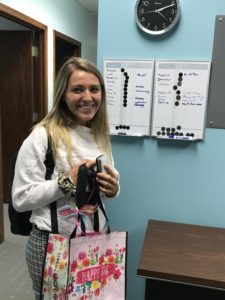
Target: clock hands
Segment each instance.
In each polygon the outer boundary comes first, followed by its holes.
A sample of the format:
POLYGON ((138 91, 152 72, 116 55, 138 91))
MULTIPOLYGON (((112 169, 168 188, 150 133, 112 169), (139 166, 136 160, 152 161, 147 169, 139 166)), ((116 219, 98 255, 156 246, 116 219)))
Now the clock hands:
POLYGON ((158 12, 160 12, 165 9, 171 7, 175 5, 176 4, 171 3, 173 4, 167 5, 169 6, 162 7, 156 10, 158 12))
POLYGON ((163 15, 160 11, 156 11, 157 13, 161 15, 164 19, 168 20, 168 18, 163 15))
POLYGON ((153 13, 157 11, 158 10, 151 10, 153 11, 142 12, 142 14, 144 14, 153 13))
POLYGON ((156 12, 162 16, 164 18, 168 20, 169 19, 165 17, 161 12, 162 10, 166 9, 175 5, 176 4, 171 3, 173 4, 167 5, 169 6, 162 7, 156 10, 156 12))
POLYGON ((155 13, 155 12, 158 13, 167 8, 174 6, 176 4, 171 3, 173 4, 167 5, 169 6, 161 7, 161 8, 150 11, 144 12, 141 14, 155 13))
POLYGON ((144 12, 143 14, 153 13, 157 13, 163 17, 165 19, 169 19, 167 18, 157 9, 153 11, 144 12))

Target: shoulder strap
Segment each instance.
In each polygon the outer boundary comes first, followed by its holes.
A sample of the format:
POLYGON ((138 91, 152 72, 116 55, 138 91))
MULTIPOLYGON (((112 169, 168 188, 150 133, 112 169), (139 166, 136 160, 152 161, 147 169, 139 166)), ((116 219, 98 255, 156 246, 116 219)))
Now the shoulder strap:
POLYGON ((46 171, 45 178, 46 180, 50 180, 53 173, 54 168, 55 164, 53 156, 53 152, 52 150, 50 137, 48 135, 48 146, 45 159, 44 163, 46 167, 46 171))
MULTIPOLYGON (((53 173, 55 164, 54 160, 53 153, 51 145, 51 140, 49 136, 48 137, 48 145, 47 149, 46 156, 44 163, 46 167, 46 173, 45 178, 46 180, 50 180, 53 173)), ((57 212, 57 208, 56 201, 55 201, 50 204, 51 218, 52 232, 57 233, 58 233, 58 227, 57 212)))

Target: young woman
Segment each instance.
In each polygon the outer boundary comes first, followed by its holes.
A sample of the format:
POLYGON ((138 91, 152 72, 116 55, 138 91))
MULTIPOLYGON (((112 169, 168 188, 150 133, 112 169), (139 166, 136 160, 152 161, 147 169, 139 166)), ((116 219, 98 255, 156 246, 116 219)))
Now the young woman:
MULTIPOLYGON (((19 211, 32 210, 31 220, 33 227, 27 243, 26 252, 26 259, 35 294, 35 300, 40 299, 41 280, 47 236, 47 232, 51 232, 50 204, 57 201, 57 211, 62 211, 64 207, 75 207, 74 197, 79 165, 85 163, 88 168, 95 167, 96 157, 104 153, 107 157, 108 164, 104 166, 106 172, 98 173, 97 178, 100 187, 101 197, 104 198, 117 196, 119 192, 119 173, 114 167, 110 144, 108 122, 106 107, 106 94, 103 79, 97 68, 90 61, 73 57, 64 63, 59 72, 56 80, 54 101, 53 108, 41 122, 35 126, 31 133, 24 142, 19 152, 16 164, 12 191, 13 205, 19 211), (51 180, 45 180, 46 167, 44 163, 48 142, 48 135, 50 138, 54 156, 55 166, 51 180)), ((76 216, 72 215, 67 219, 59 220, 59 232, 66 235, 70 235, 74 228, 76 216)), ((93 230, 93 218, 90 214, 84 218, 86 230, 93 230)), ((100 230, 104 230, 105 222, 104 216, 99 209, 100 230)))

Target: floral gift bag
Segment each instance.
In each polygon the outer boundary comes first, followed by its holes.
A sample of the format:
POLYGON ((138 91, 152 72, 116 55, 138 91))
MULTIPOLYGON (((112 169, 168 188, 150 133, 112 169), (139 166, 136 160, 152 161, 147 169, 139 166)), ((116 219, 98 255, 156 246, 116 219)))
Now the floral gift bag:
POLYGON ((108 234, 100 234, 88 236, 82 236, 71 239, 62 236, 58 234, 49 234, 48 244, 46 252, 46 257, 43 275, 43 287, 42 285, 43 300, 83 300, 87 299, 110 300, 124 300, 126 291, 126 256, 127 232, 112 232, 108 234))
POLYGON ((91 236, 86 236, 72 239, 70 245, 70 266, 67 289, 68 300, 78 299, 81 300, 89 299, 108 300, 125 300, 126 280, 126 248, 127 232, 112 232, 108 234, 102 234, 91 236))
POLYGON ((51 300, 55 299, 60 300, 64 300, 68 298, 66 298, 67 290, 68 270, 69 260, 69 247, 70 241, 69 239, 58 234, 49 234, 47 247, 46 250, 46 254, 45 263, 43 271, 42 294, 41 300, 51 300))

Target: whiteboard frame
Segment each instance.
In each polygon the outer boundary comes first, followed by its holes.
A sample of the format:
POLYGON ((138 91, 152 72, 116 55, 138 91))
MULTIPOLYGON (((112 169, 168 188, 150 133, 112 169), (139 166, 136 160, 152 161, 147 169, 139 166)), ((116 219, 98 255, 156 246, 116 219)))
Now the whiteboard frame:
MULTIPOLYGON (((190 141, 203 140, 205 135, 206 121, 207 107, 208 103, 209 85, 211 66, 211 60, 198 61, 190 60, 181 60, 159 59, 155 61, 154 86, 152 105, 151 129, 151 136, 158 139, 164 139, 181 140, 190 141), (207 67, 207 82, 206 82, 204 87, 205 91, 205 95, 204 112, 202 118, 201 131, 201 135, 197 135, 197 138, 190 136, 182 135, 184 136, 179 135, 179 131, 176 135, 172 134, 170 135, 166 133, 165 131, 163 136, 162 134, 158 135, 156 133, 156 127, 160 128, 155 120, 156 116, 156 100, 157 102, 156 96, 156 92, 157 86, 156 82, 158 78, 157 76, 158 74, 158 66, 160 63, 177 64, 193 64, 195 65, 199 64, 206 65, 207 67)), ((174 126, 169 126, 170 124, 165 125, 169 129, 174 126)), ((199 129, 192 129, 195 130, 201 130, 199 129)), ((174 68, 178 70, 180 69, 176 68, 174 68)), ((164 126, 161 127, 162 129, 163 128, 164 126)))
MULTIPOLYGON (((148 99, 149 103, 149 111, 147 112, 148 122, 147 126, 140 126, 138 130, 138 124, 131 124, 132 129, 130 132, 125 129, 121 128, 117 130, 113 130, 113 126, 117 125, 110 122, 110 112, 111 114, 109 107, 108 99, 106 99, 108 113, 109 117, 110 135, 125 136, 135 136, 139 137, 146 136, 150 136, 151 132, 150 130, 151 120, 152 103, 153 91, 154 73, 155 63, 155 59, 118 59, 114 58, 112 59, 108 58, 104 58, 103 69, 103 75, 106 88, 106 98, 108 98, 107 91, 106 70, 106 64, 111 62, 112 63, 125 65, 128 64, 140 64, 147 63, 151 65, 148 76, 150 77, 150 81, 148 87, 150 91, 150 95, 148 99)), ((119 100, 121 103, 121 94, 119 100)), ((122 114, 121 111, 121 107, 120 110, 120 114, 122 114)))

